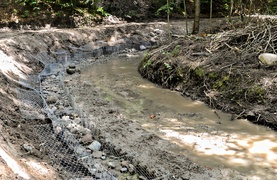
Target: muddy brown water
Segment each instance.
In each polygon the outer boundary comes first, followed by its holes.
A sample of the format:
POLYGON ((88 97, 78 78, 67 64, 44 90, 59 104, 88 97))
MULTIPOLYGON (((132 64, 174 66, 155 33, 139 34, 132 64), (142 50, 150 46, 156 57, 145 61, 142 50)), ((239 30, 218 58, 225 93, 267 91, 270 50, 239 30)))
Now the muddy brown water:
POLYGON ((137 71, 137 67, 143 56, 143 54, 133 57, 119 57, 102 64, 98 64, 84 68, 80 77, 81 81, 88 82, 100 88, 102 92, 102 97, 108 100, 116 106, 121 107, 124 115, 128 118, 132 119, 140 123, 142 127, 156 134, 162 138, 177 144, 178 148, 171 149, 172 152, 188 156, 194 162, 210 168, 217 167, 225 167, 237 170, 257 179, 275 179, 277 174, 277 133, 265 127, 261 126, 255 125, 243 119, 231 121, 231 115, 215 110, 211 109, 201 102, 189 100, 189 98, 183 97, 177 92, 162 88, 142 78, 137 71))

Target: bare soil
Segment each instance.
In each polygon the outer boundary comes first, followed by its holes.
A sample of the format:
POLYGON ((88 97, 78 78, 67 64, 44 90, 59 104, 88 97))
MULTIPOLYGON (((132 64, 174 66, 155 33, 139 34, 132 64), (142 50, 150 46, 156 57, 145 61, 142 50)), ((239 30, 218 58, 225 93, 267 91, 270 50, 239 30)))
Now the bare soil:
MULTIPOLYGON (((162 33, 154 37, 151 35, 159 29, 165 32, 166 24, 157 22, 146 24, 124 24, 105 27, 70 29, 52 29, 20 31, 14 31, 2 28, 0 38, 1 67, 0 95, 1 107, 0 126, 1 130, 0 163, 0 179, 63 179, 65 172, 54 169, 47 154, 41 147, 42 145, 35 135, 34 129, 35 125, 51 124, 50 118, 29 120, 21 115, 17 94, 17 87, 25 88, 18 81, 32 75, 36 75, 45 67, 33 57, 45 51, 49 56, 56 57, 51 52, 62 51, 72 52, 73 47, 81 49, 91 47, 90 43, 102 40, 113 45, 120 44, 124 38, 130 38, 133 44, 139 45, 143 42, 149 42, 149 38, 158 45, 166 43, 166 34, 162 33), (18 165, 11 164, 12 160, 18 165), (11 158, 6 158, 5 153, 11 158), (26 148, 27 144, 31 149, 26 148)), ((122 117, 118 110, 100 97, 98 87, 90 87, 90 91, 79 88, 81 82, 71 80, 76 75, 68 76, 68 87, 77 95, 76 99, 82 102, 86 102, 86 106, 93 104, 95 106, 85 107, 94 109, 92 117, 102 120, 98 127, 102 134, 97 138, 104 143, 110 143, 122 154, 141 162, 141 170, 146 166, 152 168, 144 171, 149 174, 148 178, 159 175, 165 179, 209 179, 213 178, 248 179, 245 175, 233 170, 221 168, 213 169, 195 164, 186 157, 169 153, 164 147, 169 147, 174 145, 146 131, 134 121, 122 117)), ((183 77, 188 73, 188 83, 180 87, 180 76, 179 72, 174 76, 166 81, 157 79, 160 72, 166 72, 171 75, 176 72, 176 68, 171 69, 170 67, 179 67, 179 64, 187 64, 186 60, 178 61, 193 52, 204 51, 205 45, 210 43, 205 38, 195 37, 194 41, 190 40, 179 40, 169 46, 164 46, 157 52, 165 52, 167 58, 161 62, 158 57, 153 60, 144 75, 152 73, 148 78, 167 87, 180 89, 196 98, 204 98, 202 88, 208 86, 206 93, 211 94, 211 85, 207 84, 205 68, 200 69, 182 66, 181 71, 183 77), (177 55, 173 52, 177 45, 181 45, 177 55), (168 57, 166 52, 171 53, 168 57)), ((223 75, 229 75, 235 71, 229 68, 231 63, 232 67, 239 64, 236 68, 241 76, 249 63, 233 61, 227 63, 222 59, 217 63, 215 59, 209 61, 214 67, 207 66, 210 71, 217 73, 218 71, 228 69, 223 75)), ((212 105, 219 107, 226 111, 240 106, 231 106, 228 97, 209 95, 206 99, 212 105)), ((259 104, 266 98, 258 91, 259 98, 244 96, 239 96, 240 98, 247 97, 248 107, 253 107, 253 102, 258 107, 266 107, 259 104)), ((246 73, 246 75, 256 74, 258 65, 255 60, 248 68, 253 67, 253 73, 246 73)), ((274 78, 274 69, 262 69, 263 74, 269 74, 274 78)), ((190 55, 190 62, 206 62, 201 58, 194 58, 190 55)), ((218 78, 223 74, 215 74, 217 85, 222 81, 228 81, 218 78)), ((260 111, 253 111, 260 114, 258 121, 264 119, 260 111)), ((173 29, 181 30, 180 26, 174 26, 173 29)), ((148 56, 153 58, 158 55, 154 53, 148 56)), ((227 57, 233 58, 232 50, 227 57)), ((180 31, 176 31, 175 35, 181 36, 180 31)), ((241 117, 243 113, 234 110, 241 117)), ((244 102, 234 99, 237 104, 244 102)), ((141 68, 145 65, 146 59, 142 64, 141 68)), ((239 82, 234 80, 229 83, 239 82)), ((165 79, 164 75, 160 76, 165 79)))

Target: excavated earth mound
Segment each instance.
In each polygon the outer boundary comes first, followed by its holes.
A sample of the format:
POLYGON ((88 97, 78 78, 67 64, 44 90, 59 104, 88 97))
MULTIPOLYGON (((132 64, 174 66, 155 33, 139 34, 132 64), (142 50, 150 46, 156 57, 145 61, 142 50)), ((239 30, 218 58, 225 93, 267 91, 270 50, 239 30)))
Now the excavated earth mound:
POLYGON ((180 91, 183 95, 206 102, 209 106, 234 114, 232 120, 242 118, 246 118, 252 122, 268 126, 273 129, 277 128, 276 89, 277 84, 276 73, 276 65, 263 64, 257 57, 262 53, 276 53, 276 27, 273 20, 260 20, 258 21, 234 30, 226 31, 215 34, 208 34, 204 33, 196 36, 181 37, 175 40, 171 44, 162 47, 149 53, 145 59, 140 64, 139 71, 142 76, 165 87, 180 91))

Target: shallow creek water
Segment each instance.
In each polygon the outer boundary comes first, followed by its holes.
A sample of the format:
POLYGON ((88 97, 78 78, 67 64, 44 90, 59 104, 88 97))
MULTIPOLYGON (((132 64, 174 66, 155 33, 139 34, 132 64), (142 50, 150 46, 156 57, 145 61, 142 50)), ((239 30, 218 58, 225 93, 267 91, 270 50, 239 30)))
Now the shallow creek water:
POLYGON ((116 58, 103 64, 99 64, 87 67, 82 71, 81 80, 91 83, 99 87, 102 91, 102 96, 123 109, 123 114, 128 118, 135 120, 140 123, 142 127, 156 134, 162 138, 170 141, 178 145, 178 148, 171 149, 172 152, 188 156, 194 162, 210 168, 217 167, 225 167, 234 169, 257 178, 254 179, 275 179, 277 174, 277 133, 265 127, 255 125, 243 119, 231 121, 231 115, 215 110, 211 109, 202 103, 197 101, 193 101, 186 97, 182 97, 179 93, 166 89, 164 89, 144 79, 138 74, 137 69, 139 63, 143 56, 138 57, 128 58, 124 57, 120 58, 116 58))

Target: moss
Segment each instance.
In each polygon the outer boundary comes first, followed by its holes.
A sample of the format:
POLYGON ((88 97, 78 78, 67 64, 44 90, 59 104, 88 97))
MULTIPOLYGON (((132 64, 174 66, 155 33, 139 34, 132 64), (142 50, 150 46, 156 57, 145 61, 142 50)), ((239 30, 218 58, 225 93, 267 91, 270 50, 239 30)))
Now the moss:
POLYGON ((225 75, 227 76, 224 76, 216 81, 213 86, 214 89, 217 89, 222 91, 226 89, 227 87, 228 89, 228 84, 230 83, 228 83, 230 80, 230 75, 225 75))
POLYGON ((196 67, 194 71, 197 76, 201 79, 203 79, 204 75, 203 69, 202 69, 198 67, 197 68, 196 67))
POLYGON ((256 87, 253 87, 247 90, 247 96, 246 96, 248 101, 251 102, 263 103, 264 99, 265 99, 266 91, 264 88, 258 86, 254 86, 256 87))
POLYGON ((218 79, 218 75, 214 72, 210 72, 209 74, 208 72, 208 78, 212 80, 218 79))
POLYGON ((144 61, 143 68, 145 68, 151 65, 152 63, 153 62, 149 59, 150 60, 144 61))

